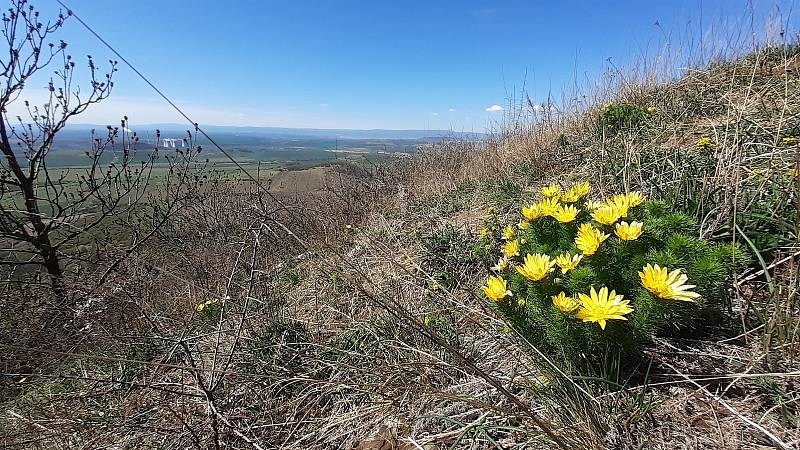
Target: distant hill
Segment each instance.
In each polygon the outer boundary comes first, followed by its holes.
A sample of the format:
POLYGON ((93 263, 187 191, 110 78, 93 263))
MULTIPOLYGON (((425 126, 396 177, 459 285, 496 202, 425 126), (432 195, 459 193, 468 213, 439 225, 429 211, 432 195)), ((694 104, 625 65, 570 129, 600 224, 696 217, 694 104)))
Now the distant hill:
MULTIPOLYGON (((450 138, 467 139, 481 139, 486 135, 482 133, 470 132, 460 132, 448 130, 382 129, 329 129, 307 128, 259 127, 212 126, 203 126, 204 131, 212 135, 216 133, 239 136, 257 136, 306 138, 381 139, 437 140, 450 138)), ((142 135, 148 135, 157 129, 169 133, 183 133, 191 127, 183 124, 163 123, 157 124, 132 125, 131 129, 142 135)), ((105 129, 107 125, 81 124, 71 124, 64 131, 70 134, 76 132, 105 129)))

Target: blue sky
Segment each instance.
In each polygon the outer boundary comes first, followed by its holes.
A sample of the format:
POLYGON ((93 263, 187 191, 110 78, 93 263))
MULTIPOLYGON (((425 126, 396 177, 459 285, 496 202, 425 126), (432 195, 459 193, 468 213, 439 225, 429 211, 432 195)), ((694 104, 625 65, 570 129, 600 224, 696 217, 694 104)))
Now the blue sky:
MULTIPOLYGON (((582 80, 599 77, 609 58, 617 65, 625 65, 641 54, 652 54, 667 41, 679 44, 700 38, 711 23, 730 31, 746 29, 747 0, 597 1, 342 1, 239 1, 69 0, 67 4, 166 93, 204 124, 336 128, 422 128, 479 131, 503 115, 485 111, 492 105, 506 106, 508 97, 524 86, 537 103, 571 86, 576 76, 582 80)), ((82 116, 78 123, 116 123, 122 114, 128 114, 134 123, 181 122, 180 118, 126 67, 120 66, 113 97, 82 116)), ((113 56, 71 19, 60 35, 78 60, 91 53, 100 62, 113 56)), ((795 25, 793 1, 753 0, 759 22, 779 4, 795 25)), ((44 11, 52 10, 55 0, 38 0, 44 11)))

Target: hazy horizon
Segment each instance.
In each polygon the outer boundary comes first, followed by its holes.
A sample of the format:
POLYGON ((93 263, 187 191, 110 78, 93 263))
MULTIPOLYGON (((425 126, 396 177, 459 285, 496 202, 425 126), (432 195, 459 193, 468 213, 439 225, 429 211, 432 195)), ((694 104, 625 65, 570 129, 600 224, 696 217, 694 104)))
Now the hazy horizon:
MULTIPOLYGON (((479 132, 467 132, 444 129, 406 128, 351 128, 309 127, 299 126, 295 127, 289 126, 267 126, 249 125, 199 124, 201 127, 210 129, 215 128, 248 129, 301 130, 328 131, 392 131, 438 132, 462 134, 471 134, 482 135, 487 133, 479 132)), ((137 123, 129 122, 130 127, 150 127, 191 128, 191 124, 185 124, 178 122, 147 122, 137 123)), ((67 126, 67 128, 82 128, 105 127, 109 125, 117 126, 111 123, 71 122, 67 126)))

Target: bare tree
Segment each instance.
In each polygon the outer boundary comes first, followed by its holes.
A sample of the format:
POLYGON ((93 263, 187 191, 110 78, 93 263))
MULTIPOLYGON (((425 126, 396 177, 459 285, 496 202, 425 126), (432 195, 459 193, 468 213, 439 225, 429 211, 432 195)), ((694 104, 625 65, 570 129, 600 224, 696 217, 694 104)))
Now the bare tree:
MULTIPOLYGON (((156 129, 154 151, 143 154, 135 152, 140 138, 129 129, 127 116, 115 127, 109 126, 101 132, 92 131, 82 168, 70 170, 48 166, 48 157, 54 149, 56 136, 63 131, 69 121, 110 96, 113 86, 112 76, 116 70, 117 61, 109 61, 109 70, 103 73, 89 55, 87 79, 90 88, 82 92, 77 82, 76 65, 63 40, 53 44, 55 34, 72 14, 60 12, 54 21, 42 22, 38 11, 25 0, 12 0, 11 6, 3 15, 3 36, 9 52, 0 57, 2 72, 0 79, 0 149, 5 159, 0 161, 0 266, 6 267, 9 276, 15 272, 33 276, 35 283, 41 268, 45 271, 56 295, 64 297, 64 269, 71 263, 83 265, 101 252, 97 236, 118 233, 108 239, 122 247, 115 252, 120 259, 128 255, 152 232, 140 232, 143 225, 149 229, 164 223, 177 206, 190 181, 187 175, 200 146, 176 151, 175 155, 166 157, 165 174, 170 181, 164 191, 174 195, 156 209, 142 205, 153 200, 146 189, 151 180, 161 137, 156 129), (20 97, 35 75, 55 66, 47 86, 48 96, 42 104, 36 105, 20 97), (15 103, 21 114, 13 115, 10 107, 15 103), (118 232, 122 222, 128 225, 126 232, 118 232), (139 213, 149 217, 149 221, 134 216, 139 213)), ((118 265, 118 260, 104 262, 113 269, 118 265)))

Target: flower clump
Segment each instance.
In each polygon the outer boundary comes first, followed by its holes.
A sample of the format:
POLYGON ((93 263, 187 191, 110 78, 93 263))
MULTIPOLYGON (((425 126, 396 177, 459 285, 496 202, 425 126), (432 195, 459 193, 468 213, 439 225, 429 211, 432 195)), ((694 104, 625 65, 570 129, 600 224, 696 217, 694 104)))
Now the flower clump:
POLYGON ((713 149, 715 145, 713 140, 709 137, 707 136, 703 136, 705 137, 702 137, 697 141, 695 145, 697 149, 702 150, 708 150, 713 149))
POLYGON ((220 312, 222 299, 218 298, 213 298, 200 303, 196 308, 199 315, 208 319, 214 319, 218 314, 220 312))
POLYGON ((798 137, 785 137, 781 139, 781 144, 785 146, 791 146, 796 145, 800 142, 800 138, 798 137))
POLYGON ((645 122, 657 110, 639 105, 628 103, 607 103, 598 114, 598 122, 599 128, 602 132, 613 134, 622 129, 638 127, 645 122))
POLYGON ((503 230, 494 234, 481 235, 483 247, 497 252, 488 256, 487 268, 491 273, 481 290, 501 315, 528 338, 553 352, 583 360, 603 360, 601 353, 611 350, 633 355, 657 331, 669 324, 673 329, 697 319, 705 308, 720 304, 724 301, 727 277, 733 272, 736 260, 741 264, 746 261, 737 247, 699 240, 696 222, 688 215, 675 211, 663 202, 648 201, 640 191, 617 194, 604 199, 591 197, 591 187, 587 181, 565 187, 555 183, 542 187, 539 199, 524 205, 520 211, 521 218, 512 219, 517 226, 504 226, 494 214, 486 221, 484 229, 503 230))
POLYGON ((216 299, 211 299, 203 302, 198 305, 197 308, 198 312, 202 312, 215 306, 219 303, 219 299, 214 298, 216 299))

